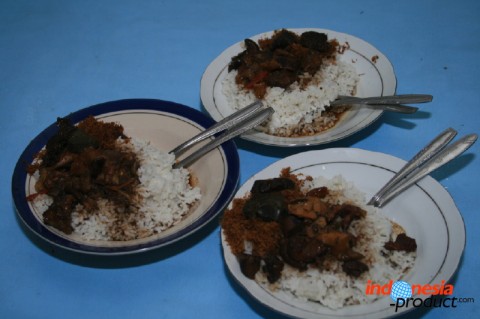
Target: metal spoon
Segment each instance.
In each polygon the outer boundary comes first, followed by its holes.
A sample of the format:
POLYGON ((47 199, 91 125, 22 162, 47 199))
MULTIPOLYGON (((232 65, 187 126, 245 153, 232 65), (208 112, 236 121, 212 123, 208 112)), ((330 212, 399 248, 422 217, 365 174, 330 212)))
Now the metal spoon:
POLYGON ((334 101, 329 104, 331 105, 365 104, 375 105, 394 104, 396 105, 401 104, 415 104, 420 103, 431 102, 433 98, 433 95, 421 94, 406 94, 402 95, 383 96, 373 97, 367 97, 363 98, 350 96, 339 96, 339 98, 334 101))
POLYGON ((214 125, 185 142, 179 145, 170 152, 174 154, 176 158, 182 154, 196 144, 204 140, 209 137, 214 135, 224 130, 226 130, 236 125, 256 113, 259 109, 263 107, 263 103, 257 100, 257 101, 226 117, 214 125))
POLYGON ((474 144, 478 137, 477 134, 470 134, 465 136, 456 142, 444 148, 431 158, 418 167, 411 173, 397 183, 375 200, 372 204, 376 207, 381 207, 396 196, 405 190, 413 184, 430 173, 454 159, 467 150, 470 146, 474 144))
POLYGON ((404 105, 400 103, 423 103, 432 101, 433 97, 432 95, 420 94, 407 94, 405 95, 384 96, 363 98, 348 96, 341 96, 336 100, 330 103, 330 106, 352 105, 361 107, 365 107, 387 111, 409 114, 414 113, 419 109, 416 107, 404 105))
MULTIPOLYGON (((414 113, 418 111, 418 107, 396 104, 350 104, 354 107, 368 108, 373 109, 387 111, 406 114, 410 114, 414 113)), ((333 106, 335 107, 340 106, 340 104, 336 105, 333 106)))
MULTIPOLYGON (((240 113, 242 116, 239 122, 237 116, 232 117, 231 120, 235 123, 226 123, 227 128, 226 131, 219 136, 210 141, 209 143, 198 149, 183 159, 174 164, 172 168, 187 167, 203 156, 223 143, 241 134, 242 134, 264 122, 275 111, 270 107, 256 109, 254 112, 250 112, 246 118, 244 113, 240 113)), ((190 140, 194 140, 194 144, 187 143, 190 147, 199 142, 199 138, 195 137, 190 140)), ((214 125, 212 130, 217 131, 219 127, 214 125)), ((206 133, 201 135, 206 135, 211 136, 210 131, 206 133)), ((238 115, 238 112, 234 114, 238 115)))
POLYGON ((420 151, 395 174, 370 200, 366 205, 373 205, 378 202, 380 198, 396 184, 405 177, 430 159, 448 144, 456 135, 457 131, 452 128, 448 128, 436 137, 425 147, 420 151))

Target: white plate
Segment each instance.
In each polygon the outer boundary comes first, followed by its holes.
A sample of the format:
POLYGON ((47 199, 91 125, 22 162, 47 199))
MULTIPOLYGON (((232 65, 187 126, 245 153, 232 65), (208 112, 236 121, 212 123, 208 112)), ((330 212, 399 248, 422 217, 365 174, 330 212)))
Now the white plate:
MULTIPOLYGON (((52 124, 31 141, 20 157, 15 168, 12 180, 12 193, 18 215, 28 228, 41 238, 57 246, 82 253, 102 255, 115 255, 137 253, 168 245, 191 234, 205 225, 223 210, 234 195, 239 179, 239 159, 235 144, 231 140, 194 163, 190 168, 198 179, 202 195, 198 206, 178 223, 156 235, 141 239, 128 241, 90 241, 66 234, 43 223, 43 215, 26 198, 35 192, 35 178, 27 174, 26 167, 58 129, 56 125, 52 124)), ((171 102, 151 99, 128 99, 99 104, 82 109, 66 116, 75 124, 91 115, 108 122, 118 122, 125 128, 125 135, 149 141, 154 146, 162 150, 169 150, 208 127, 214 124, 214 121, 201 112, 186 106, 171 102)))
MULTIPOLYGON (((456 271, 465 246, 465 229, 462 217, 450 195, 437 181, 428 176, 390 202, 381 210, 389 218, 403 226, 408 234, 417 240, 417 258, 414 268, 402 279, 412 284, 439 284, 443 280, 448 281, 456 271)), ((404 165, 405 161, 385 154, 349 148, 338 148, 318 151, 304 152, 278 161, 250 178, 238 191, 235 197, 243 197, 251 188, 255 180, 277 177, 282 168, 290 167, 293 173, 300 173, 314 177, 321 176, 331 178, 340 174, 349 182, 353 182, 357 189, 365 193, 367 200, 404 165)), ((230 271, 237 281, 254 297, 264 305, 289 316, 303 318, 383 318, 393 316, 414 308, 402 308, 396 313, 389 296, 383 297, 371 304, 366 305, 348 306, 336 311, 311 302, 301 303, 285 295, 275 294, 265 290, 254 281, 247 278, 242 274, 236 259, 222 235, 222 243, 225 261, 230 271)))
MULTIPOLYGON (((393 95, 396 89, 396 80, 393 68, 388 59, 372 45, 356 37, 346 34, 324 29, 288 29, 299 34, 306 31, 314 31, 326 33, 329 39, 337 39, 340 44, 349 44, 350 48, 340 55, 340 60, 352 63, 360 77, 356 95, 363 97, 370 96, 393 95), (373 57, 377 57, 375 62, 371 61, 373 57)), ((349 111, 337 125, 331 129, 313 136, 294 138, 277 137, 260 132, 254 132, 242 135, 244 139, 250 140, 258 143, 285 147, 314 145, 332 142, 349 136, 368 126, 381 116, 382 111, 364 108, 349 111)), ((222 92, 222 83, 228 72, 228 66, 232 57, 244 50, 243 40, 231 46, 223 52, 208 66, 201 79, 201 100, 206 110, 217 122, 235 111, 228 104, 226 98, 222 92)), ((269 37, 274 33, 272 31, 253 36, 251 39, 256 41, 260 38, 269 37)))

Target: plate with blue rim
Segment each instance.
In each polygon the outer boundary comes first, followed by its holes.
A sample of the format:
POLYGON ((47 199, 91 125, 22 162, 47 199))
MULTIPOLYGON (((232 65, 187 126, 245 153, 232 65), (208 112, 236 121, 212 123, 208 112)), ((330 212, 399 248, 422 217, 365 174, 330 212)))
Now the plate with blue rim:
MULTIPOLYGON (((58 130, 57 125, 53 122, 30 142, 20 156, 15 167, 12 178, 12 194, 15 207, 20 220, 26 225, 29 230, 45 241, 68 250, 95 255, 120 255, 145 252, 171 244, 192 234, 214 219, 222 211, 232 198, 238 185, 239 177, 239 158, 236 146, 233 141, 226 142, 190 166, 189 170, 198 181, 201 193, 201 199, 180 221, 164 231, 146 238, 126 241, 94 240, 86 240, 78 236, 68 235, 44 223, 42 215, 27 198, 35 193, 36 177, 27 173, 27 168, 33 161, 35 157, 45 146, 47 142, 58 130)), ((122 125, 126 136, 147 141, 156 148, 169 151, 179 144, 214 124, 213 120, 201 112, 190 107, 172 102, 153 99, 125 99, 98 104, 81 109, 66 116, 74 125, 90 116, 106 122, 115 122, 122 125)))

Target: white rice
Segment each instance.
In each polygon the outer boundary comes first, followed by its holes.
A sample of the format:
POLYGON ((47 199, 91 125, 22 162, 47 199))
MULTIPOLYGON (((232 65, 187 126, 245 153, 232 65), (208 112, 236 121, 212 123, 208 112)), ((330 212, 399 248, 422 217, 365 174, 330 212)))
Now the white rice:
POLYGON ((368 279, 375 284, 385 285, 391 280, 395 281, 401 279, 415 265, 416 253, 409 253, 401 251, 388 251, 383 246, 387 241, 395 239, 398 234, 394 232, 391 221, 376 209, 365 205, 364 195, 351 184, 346 182, 341 176, 337 176, 330 180, 320 177, 304 184, 307 189, 325 186, 332 190, 326 199, 332 203, 349 203, 358 206, 367 211, 366 218, 353 222, 349 230, 355 236, 360 235, 354 250, 361 253, 366 257, 361 260, 369 266, 369 270, 357 278, 350 277, 342 271, 340 262, 329 263, 330 269, 321 271, 312 267, 302 272, 286 264, 281 277, 275 284, 270 284, 262 272, 257 273, 256 280, 259 284, 275 293, 282 295, 288 294, 289 298, 303 302, 310 302, 333 309, 341 308, 348 305, 367 304, 379 299, 379 295, 367 295, 365 291, 368 279))
MULTIPOLYGON (((176 169, 171 168, 175 160, 174 155, 158 150, 147 142, 131 138, 129 144, 119 140, 119 146, 131 149, 137 154, 141 164, 137 172, 140 180, 138 192, 139 196, 133 204, 136 211, 134 214, 123 214, 115 212, 115 204, 105 199, 101 199, 97 202, 99 209, 93 212, 88 212, 79 204, 72 214, 72 226, 74 230, 72 235, 85 240, 132 240, 147 237, 161 232, 179 222, 189 211, 194 203, 201 198, 200 188, 190 186, 190 172, 184 168, 176 169)), ((42 214, 48 207, 52 200, 48 195, 41 195, 32 203, 38 214, 42 214)))
MULTIPOLYGON (((354 95, 359 78, 354 67, 350 64, 340 61, 329 63, 326 62, 314 76, 307 87, 302 89, 297 81, 285 90, 279 87, 268 87, 267 92, 263 100, 265 104, 271 106, 275 111, 266 125, 265 130, 270 134, 278 134, 283 135, 292 130, 300 124, 310 124, 321 117, 323 111, 329 106, 331 101, 335 100, 340 95, 354 95)), ((248 91, 244 90, 236 84, 235 79, 237 71, 233 70, 226 75, 222 85, 222 90, 226 98, 229 105, 232 109, 238 110, 252 103, 257 99, 252 91, 248 91)), ((310 77, 306 73, 303 77, 310 77)))

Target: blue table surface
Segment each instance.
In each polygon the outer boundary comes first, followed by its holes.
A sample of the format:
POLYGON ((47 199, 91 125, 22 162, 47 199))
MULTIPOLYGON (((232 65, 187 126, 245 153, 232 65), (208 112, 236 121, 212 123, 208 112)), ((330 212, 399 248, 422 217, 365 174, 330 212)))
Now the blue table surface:
MULTIPOLYGON (((434 96, 434 102, 420 106, 422 111, 412 115, 385 114, 374 125, 345 140, 312 148, 351 147, 387 153, 406 160, 442 130, 453 126, 461 135, 479 132, 480 104, 480 1, 416 0, 390 1, 355 0, 339 1, 185 1, 81 1, 47 0, 43 1, 3 0, 0 5, 0 133, 1 166, 0 177, 0 318, 284 318, 256 302, 234 282, 223 262, 217 219, 189 238, 169 247, 146 254, 111 258, 89 257, 63 251, 44 243, 24 229, 16 215, 11 193, 11 179, 14 165, 28 142, 58 117, 99 102, 128 98, 152 98, 173 101, 201 110, 200 79, 208 64, 227 47, 249 36, 276 29, 309 27, 330 29, 354 35, 372 44, 387 56, 393 64, 397 78, 397 93, 428 93, 434 96)), ((463 303, 454 308, 420 309, 407 314, 412 318, 473 318, 480 311, 479 278, 480 213, 478 206, 479 147, 477 143, 465 154, 433 175, 451 194, 464 218, 467 234, 466 249, 454 280, 456 297, 474 298, 477 303, 463 303)), ((306 149, 263 149, 239 140, 241 183, 271 163, 306 149)))

